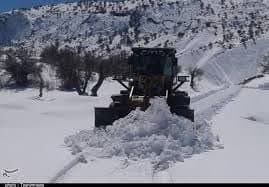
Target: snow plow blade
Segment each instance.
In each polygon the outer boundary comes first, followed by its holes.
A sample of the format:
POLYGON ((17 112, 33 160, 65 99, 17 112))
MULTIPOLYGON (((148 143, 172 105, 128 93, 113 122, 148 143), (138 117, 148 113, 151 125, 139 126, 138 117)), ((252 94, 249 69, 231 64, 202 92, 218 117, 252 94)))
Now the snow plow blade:
POLYGON ((101 127, 105 127, 109 125, 112 125, 114 121, 118 120, 119 119, 124 117, 129 114, 130 110, 126 109, 126 107, 118 108, 102 108, 96 107, 95 110, 95 127, 99 128, 101 127))
POLYGON ((114 120, 113 110, 109 108, 95 108, 95 127, 104 127, 108 125, 111 125, 115 119, 114 120))

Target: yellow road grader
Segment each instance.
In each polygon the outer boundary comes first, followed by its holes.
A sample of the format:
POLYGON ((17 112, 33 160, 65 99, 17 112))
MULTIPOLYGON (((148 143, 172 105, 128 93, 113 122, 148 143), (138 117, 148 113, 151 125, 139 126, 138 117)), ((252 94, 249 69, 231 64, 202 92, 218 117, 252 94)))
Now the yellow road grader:
POLYGON ((113 101, 108 108, 98 107, 95 108, 95 127, 105 127, 108 125, 112 125, 115 120, 122 118, 129 114, 130 112, 138 107, 142 110, 146 110, 150 103, 150 99, 157 96, 165 98, 169 106, 172 113, 182 116, 194 122, 194 110, 190 109, 190 98, 185 91, 178 91, 178 88, 188 81, 188 76, 178 76, 178 66, 177 59, 175 56, 176 50, 172 48, 132 48, 132 55, 129 57, 128 62, 131 72, 128 76, 128 82, 126 83, 126 79, 121 76, 115 76, 114 80, 118 81, 125 89, 121 90, 119 94, 110 96, 113 101))

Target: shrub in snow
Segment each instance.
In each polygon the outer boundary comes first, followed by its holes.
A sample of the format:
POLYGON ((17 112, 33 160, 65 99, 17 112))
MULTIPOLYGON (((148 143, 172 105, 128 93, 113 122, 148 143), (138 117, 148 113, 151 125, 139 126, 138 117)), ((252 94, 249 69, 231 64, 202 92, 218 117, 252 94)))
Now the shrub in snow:
POLYGON ((84 130, 74 135, 65 138, 65 142, 67 146, 71 147, 73 153, 80 149, 77 147, 90 148, 98 148, 101 152, 101 156, 111 157, 114 156, 123 156, 133 160, 144 159, 149 159, 155 169, 167 169, 170 162, 184 161, 184 158, 190 157, 193 154, 200 153, 206 150, 216 147, 217 138, 213 134, 209 123, 205 121, 199 121, 194 123, 182 117, 172 114, 165 100, 161 98, 156 98, 151 100, 151 105, 145 112, 138 109, 133 111, 124 118, 118 120, 113 123, 113 126, 109 126, 104 130, 84 130))
POLYGON ((24 87, 29 85, 31 81, 29 80, 29 76, 31 75, 35 77, 39 77, 37 76, 40 75, 41 70, 40 66, 37 65, 37 60, 32 59, 32 55, 31 51, 29 51, 23 48, 20 48, 16 49, 12 49, 4 53, 8 56, 7 57, 3 62, 3 68, 10 77, 15 82, 16 86, 20 86, 24 87))
POLYGON ((262 63, 260 63, 261 69, 262 69, 262 73, 267 74, 265 73, 269 73, 269 53, 267 53, 263 58, 262 63))
POLYGON ((196 88, 197 86, 197 81, 196 79, 200 80, 204 73, 203 70, 197 67, 190 67, 188 70, 188 71, 190 75, 190 87, 195 90, 198 88, 196 88))

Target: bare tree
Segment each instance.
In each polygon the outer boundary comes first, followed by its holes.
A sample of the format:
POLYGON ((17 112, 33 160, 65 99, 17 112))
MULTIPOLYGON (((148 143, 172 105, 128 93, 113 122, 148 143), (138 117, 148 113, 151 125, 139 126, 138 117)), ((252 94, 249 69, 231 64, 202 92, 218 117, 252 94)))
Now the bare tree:
POLYGON ((112 55, 108 56, 106 59, 101 57, 96 57, 93 52, 87 52, 70 48, 58 49, 55 45, 51 45, 43 50, 41 55, 42 61, 56 67, 56 73, 62 82, 62 88, 66 90, 70 90, 75 89, 79 95, 88 95, 86 91, 88 84, 93 72, 97 72, 99 75, 98 79, 96 83, 91 90, 91 96, 97 96, 98 91, 106 77, 116 75, 121 75, 125 74, 126 77, 127 67, 127 61, 128 57, 126 52, 121 52, 120 54, 112 55))
POLYGON ((52 45, 43 50, 41 54, 41 58, 42 62, 46 63, 55 67, 56 69, 56 73, 58 77, 61 81, 61 88, 65 90, 72 90, 77 87, 77 84, 81 81, 79 80, 82 67, 81 68, 82 62, 81 64, 82 59, 81 58, 75 50, 70 48, 58 49, 56 46, 52 45))
POLYGON ((23 48, 18 48, 20 49, 6 51, 7 58, 4 60, 3 64, 3 68, 11 77, 11 79, 15 81, 16 86, 24 87, 29 85, 30 81, 29 79, 29 75, 32 75, 37 71, 36 60, 31 57, 31 53, 23 48))
POLYGON ((39 84, 39 97, 43 97, 44 81, 42 74, 42 69, 44 68, 43 64, 39 64, 37 65, 36 66, 34 73, 33 71, 33 76, 36 77, 37 77, 39 84))
POLYGON ((56 68, 56 73, 58 78, 62 81, 61 88, 65 90, 71 90, 75 89, 79 95, 87 95, 86 90, 94 68, 95 64, 98 64, 99 58, 95 57, 93 53, 83 51, 80 47, 76 49, 67 47, 62 49, 58 49, 57 45, 51 45, 43 50, 41 54, 42 61, 46 63, 51 65, 56 68))
POLYGON ((98 73, 99 75, 97 83, 95 84, 91 90, 91 96, 98 96, 97 93, 103 82, 106 77, 105 70, 105 65, 106 61, 104 60, 99 61, 96 65, 95 63, 95 69, 98 73))
POLYGON ((86 93, 86 91, 88 84, 89 81, 92 76, 93 69, 95 64, 96 64, 99 62, 99 58, 95 57, 93 53, 89 52, 86 52, 84 56, 80 59, 83 59, 80 61, 81 71, 77 80, 78 81, 76 84, 76 89, 79 95, 88 95, 88 93, 86 93))
POLYGON ((197 67, 190 67, 188 70, 188 71, 190 75, 190 87, 195 90, 196 90, 197 82, 196 84, 196 79, 201 77, 204 73, 203 70, 197 67))
POLYGON ((124 77, 128 76, 129 71, 129 67, 127 62, 128 60, 128 56, 126 52, 124 51, 123 50, 120 54, 112 55, 107 58, 109 59, 103 59, 95 63, 95 71, 98 72, 99 75, 97 83, 95 84, 91 90, 91 96, 97 96, 97 92, 101 86, 106 77, 113 76, 115 75, 124 77))
POLYGON ((38 80, 39 86, 39 97, 43 97, 44 80, 42 76, 42 71, 43 65, 39 63, 38 59, 32 57, 30 52, 24 49, 20 48, 18 49, 12 49, 7 51, 3 51, 0 54, 4 54, 6 57, 4 61, 2 61, 3 63, 3 69, 5 70, 6 74, 10 75, 10 78, 8 82, 7 80, 7 86, 11 80, 15 81, 15 85, 18 86, 23 87, 27 86, 31 83, 37 82, 34 80, 38 80), (30 75, 34 77, 34 79, 30 80, 30 75))
POLYGON ((43 49, 43 51, 42 51, 40 56, 42 60, 42 62, 55 66, 56 66, 59 59, 59 51, 58 46, 59 48, 58 44, 53 44, 43 49))
POLYGON ((260 62, 260 65, 262 69, 262 73, 265 73, 263 74, 268 73, 269 73, 269 53, 263 57, 263 60, 261 64, 260 62))

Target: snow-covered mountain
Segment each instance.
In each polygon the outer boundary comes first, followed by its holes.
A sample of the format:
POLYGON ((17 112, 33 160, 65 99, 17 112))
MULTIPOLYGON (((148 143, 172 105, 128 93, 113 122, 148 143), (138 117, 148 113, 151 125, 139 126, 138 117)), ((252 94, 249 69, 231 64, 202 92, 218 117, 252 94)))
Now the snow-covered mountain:
MULTIPOLYGON (((5 46, 24 46, 35 50, 37 56, 44 47, 58 40, 62 46, 81 46, 88 50, 94 51, 98 54, 106 54, 114 51, 125 50, 129 50, 131 46, 162 47, 174 47, 177 49, 179 62, 185 65, 190 66, 196 65, 202 68, 210 63, 210 72, 206 72, 206 76, 214 77, 214 83, 218 84, 235 82, 238 83, 243 79, 256 73, 256 65, 260 57, 268 47, 266 40, 268 37, 268 14, 269 0, 263 0, 156 0, 136 0, 114 1, 101 1, 81 1, 79 2, 40 6, 29 9, 21 9, 0 14, 0 45, 5 46), (233 53, 231 49, 236 49, 241 57, 243 53, 248 54, 254 51, 255 55, 259 50, 258 56, 254 55, 249 67, 244 67, 244 72, 238 75, 238 72, 228 78, 226 70, 224 66, 230 65, 237 66, 238 61, 234 62, 227 54, 233 53), (215 63, 214 58, 219 58, 229 62, 219 62, 215 63), (224 57, 220 56, 225 53, 224 57)), ((245 56, 244 62, 249 56, 245 56)))
MULTIPOLYGON (((63 43, 71 45, 82 45, 91 48, 93 45, 104 46, 108 45, 109 49, 114 49, 119 43, 127 45, 134 45, 173 46, 202 33, 207 33, 208 42, 216 42, 219 46, 222 40, 232 40, 231 44, 235 45, 244 36, 239 36, 237 30, 246 31, 251 27, 256 37, 268 30, 267 25, 267 8, 268 4, 267 1, 230 1, 220 0, 216 1, 210 0, 160 0, 156 1, 148 0, 143 0, 137 1, 131 0, 127 0, 122 2, 90 1, 83 1, 75 3, 69 3, 53 5, 40 6, 29 9, 22 9, 0 14, 1 22, 0 41, 1 45, 15 44, 19 44, 42 46, 48 43, 54 42, 55 39, 60 39, 63 43), (225 39, 221 38, 226 33, 225 39)), ((203 41, 203 45, 208 44, 203 41)))

